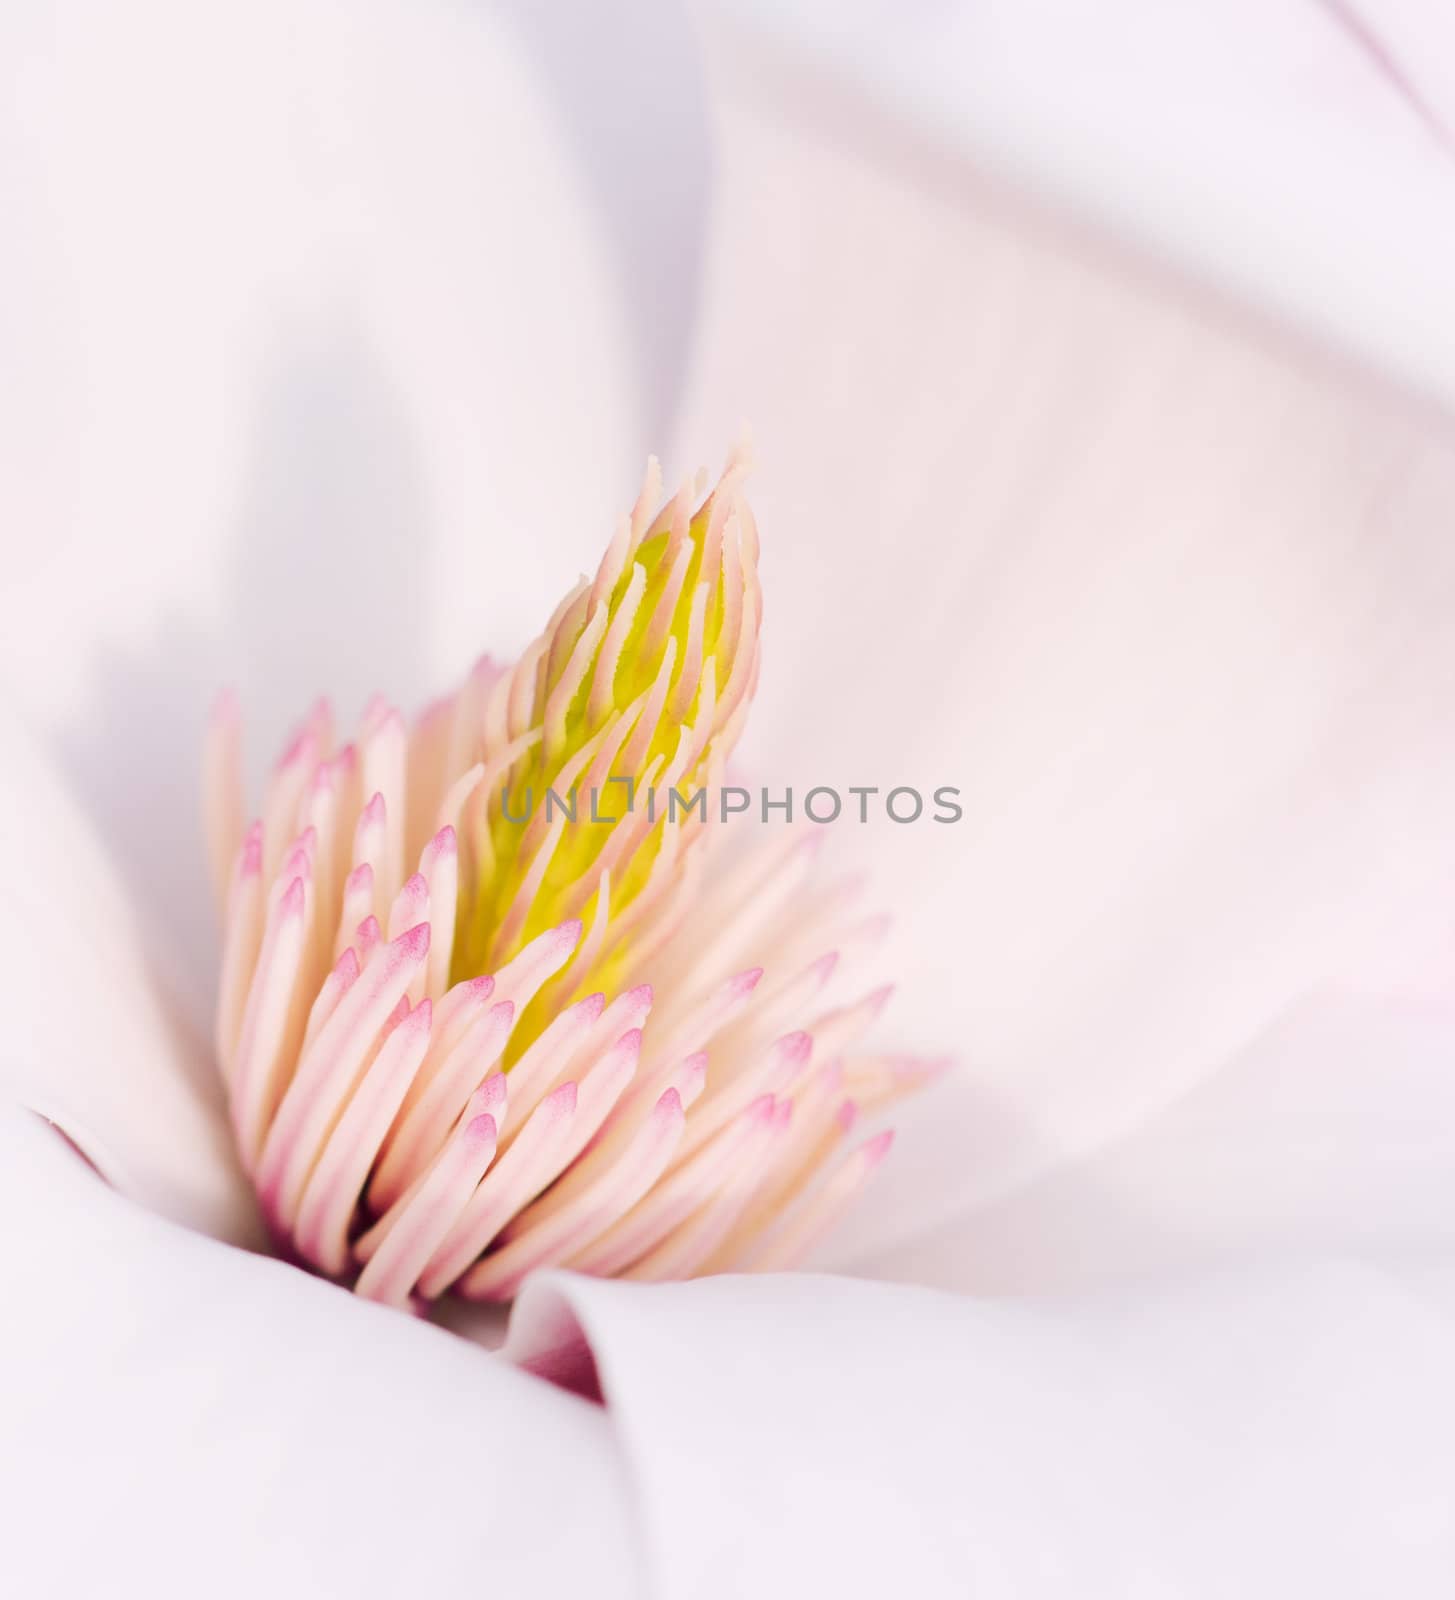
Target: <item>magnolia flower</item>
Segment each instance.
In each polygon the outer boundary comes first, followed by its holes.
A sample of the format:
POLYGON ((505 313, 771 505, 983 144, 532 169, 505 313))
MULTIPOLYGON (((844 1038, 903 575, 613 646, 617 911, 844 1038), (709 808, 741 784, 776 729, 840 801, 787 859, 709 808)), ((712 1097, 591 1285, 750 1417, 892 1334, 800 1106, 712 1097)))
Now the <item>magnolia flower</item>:
POLYGON ((225 893, 226 923, 215 1041, 239 1152, 275 1239, 327 1276, 357 1275, 359 1293, 399 1305, 457 1288, 468 1299, 510 1299, 530 1271, 552 1264, 646 1280, 795 1265, 854 1199, 890 1147, 888 1129, 842 1152, 861 1109, 874 1111, 930 1074, 921 1063, 867 1053, 860 1040, 889 995, 882 987, 829 1008, 822 993, 844 958, 863 955, 883 924, 850 916, 843 887, 813 887, 808 838, 743 859, 716 852, 707 810, 752 699, 759 668, 758 542, 738 456, 699 507, 690 481, 663 506, 656 462, 591 581, 582 579, 512 669, 482 659, 459 691, 429 708, 411 730, 386 701, 371 702, 357 742, 335 751, 326 703, 298 731, 271 775, 262 818, 243 831, 237 705, 225 697, 213 721, 206 773, 216 876, 225 893))
POLYGON ((291 4, 22 2, 4 10, 4 599, 1 1238, 4 1279, 0 1582, 21 1595, 593 1594, 1442 1595, 1449 1591, 1455 1170, 1449 929, 1455 886, 1449 341, 1437 337, 1452 249, 1448 46, 1430 8, 1117 5, 1090 26, 1059 5, 842 8, 831 40, 790 5, 760 31, 708 20, 701 52, 670 9, 291 4), (220 951, 204 889, 194 769, 211 686, 232 674, 265 749, 325 683, 351 728, 375 687, 412 706, 465 675, 480 640, 519 660, 566 572, 595 569, 601 508, 628 504, 649 441, 693 462, 752 417, 768 611, 762 686, 740 756, 775 784, 958 785, 966 814, 954 830, 846 820, 828 839, 899 913, 879 958, 899 982, 895 1039, 958 1064, 897 1111, 894 1160, 804 1270, 641 1285, 546 1270, 521 1286, 502 1355, 481 1350, 470 1306, 408 1318, 266 1252, 209 1039, 220 951))

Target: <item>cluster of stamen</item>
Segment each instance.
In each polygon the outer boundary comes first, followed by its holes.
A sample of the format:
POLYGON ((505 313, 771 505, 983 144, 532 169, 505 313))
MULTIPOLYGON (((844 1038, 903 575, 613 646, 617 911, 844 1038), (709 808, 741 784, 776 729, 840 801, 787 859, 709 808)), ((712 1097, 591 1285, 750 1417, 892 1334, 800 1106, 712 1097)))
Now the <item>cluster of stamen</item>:
POLYGON ((691 483, 662 506, 656 464, 592 580, 583 580, 511 669, 482 661, 458 691, 409 724, 382 699, 369 705, 355 741, 336 748, 328 706, 317 707, 272 772, 259 820, 243 826, 238 709, 225 698, 211 726, 207 764, 209 822, 224 904, 224 949, 215 1038, 238 1150, 279 1246, 363 1294, 397 1305, 426 1303, 448 1290, 479 1299, 509 1299, 528 1272, 546 1264, 649 1280, 793 1265, 842 1213, 889 1147, 888 1131, 847 1144, 858 1118, 921 1083, 931 1065, 866 1051, 860 1040, 889 995, 883 987, 836 1002, 828 992, 877 942, 883 919, 854 917, 845 887, 817 879, 817 834, 784 834, 749 852, 672 796, 718 782, 757 685, 760 608, 755 531, 736 458, 705 500, 691 483), (613 791, 630 798, 608 821, 579 798, 613 791))

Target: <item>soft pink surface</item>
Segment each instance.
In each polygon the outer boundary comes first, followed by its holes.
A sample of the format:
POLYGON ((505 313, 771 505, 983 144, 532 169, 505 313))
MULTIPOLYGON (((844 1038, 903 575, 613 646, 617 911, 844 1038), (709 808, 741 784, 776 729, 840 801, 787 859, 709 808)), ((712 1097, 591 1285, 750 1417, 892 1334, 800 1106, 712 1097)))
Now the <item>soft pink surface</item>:
POLYGON ((16 11, 24 92, 3 149, 32 245, 6 304, 28 308, 9 420, 24 471, 5 491, 6 679, 49 750, 5 728, 4 1081, 13 1101, 50 1112, 123 1193, 107 1189, 27 1110, 3 1119, 4 1355, 6 1586, 24 1594, 511 1593, 1058 1595, 1446 1595, 1450 1570, 1452 1103, 1448 930, 1454 873, 1454 452, 1447 426, 1369 373, 1328 359, 1037 214, 865 113, 840 122, 808 85, 724 62, 711 259, 680 456, 716 455, 745 414, 756 424, 769 631, 752 762, 775 783, 960 783, 969 804, 958 828, 836 829, 834 847, 871 854, 898 919, 903 1016, 959 1059, 836 1257, 908 1285, 787 1278, 659 1288, 539 1280, 520 1305, 511 1353, 606 1397, 604 1412, 418 1323, 149 1215, 143 1205, 226 1239, 250 1226, 197 1043, 175 1028, 138 964, 190 975, 196 1012, 211 960, 189 772, 216 666, 242 648, 274 707, 327 680, 342 695, 422 690, 483 642, 510 649, 600 538, 640 462, 623 316, 556 130, 505 36, 473 11, 373 3, 365 11, 306 5, 284 50, 273 11, 238 11, 199 37, 186 7, 134 7, 115 36, 85 4, 16 11), (276 525, 325 532, 305 582, 257 542, 276 525), (293 455, 292 435, 363 395, 343 442, 293 455), (119 861, 117 872, 46 764, 58 749, 119 861), (281 327, 282 390, 251 370, 281 327), (356 681, 387 658, 403 681, 356 681))

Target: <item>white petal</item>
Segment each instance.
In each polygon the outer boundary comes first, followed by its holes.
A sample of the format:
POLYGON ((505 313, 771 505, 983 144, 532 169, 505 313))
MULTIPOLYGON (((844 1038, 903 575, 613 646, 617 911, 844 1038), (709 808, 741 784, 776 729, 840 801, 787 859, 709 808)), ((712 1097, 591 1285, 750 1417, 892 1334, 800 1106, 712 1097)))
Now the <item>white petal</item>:
POLYGON ((616 1447, 601 1411, 410 1317, 369 1305, 283 1264, 244 1254, 170 1227, 104 1188, 39 1120, 10 1112, 0 1119, 0 1251, 11 1314, 0 1333, 0 1409, 7 1421, 0 1484, 8 1514, 0 1567, 7 1593, 67 1596, 137 1593, 174 1596, 478 1594, 639 1596, 634 1522, 616 1447))
POLYGON ((211 952, 209 909, 191 887, 198 844, 195 758, 209 700, 224 681, 241 690, 254 771, 316 694, 327 691, 350 720, 374 690, 412 706, 435 692, 487 647, 508 653, 539 627, 577 566, 594 559, 641 474, 648 390, 655 428, 690 307, 705 140, 690 89, 688 41, 653 8, 593 43, 590 76, 565 77, 582 40, 449 0, 274 0, 198 8, 179 0, 143 0, 123 13, 93 0, 18 0, 0 22, 6 116, 0 127, 8 247, 0 255, 0 342, 7 352, 0 421, 8 462, 0 504, 6 600, 0 675, 72 769, 134 882, 165 892, 184 936, 179 962, 199 1018, 211 952), (621 150, 622 96, 644 103, 652 102, 683 131, 679 141, 653 129, 625 204, 618 170, 601 162, 621 150), (633 327, 657 308, 675 343, 651 374, 638 358, 633 327), (668 272, 636 270, 656 225, 682 234, 654 257, 668 272), (646 211, 665 195, 681 202, 673 220, 646 211))
POLYGON ((922 1217, 986 1198, 1126 1130, 1204 1079, 1311 987, 1390 948, 1416 949, 1446 916, 1455 874, 1454 547, 1455 443, 1446 424, 1393 393, 1166 282, 1117 252, 1034 213, 956 164, 920 162, 858 103, 817 94, 805 74, 764 75, 734 56, 721 62, 723 142, 719 247, 683 454, 702 448, 738 415, 754 418, 768 623, 749 757, 773 784, 892 787, 960 788, 964 820, 831 829, 838 859, 877 863, 876 897, 900 918, 885 965, 906 977, 880 1032, 960 1057, 963 1076, 926 1107, 877 1186, 876 1207, 912 1193, 922 1217))
MULTIPOLYGON (((805 0, 720 0, 716 8, 744 24, 760 78, 785 54, 816 81, 889 115, 895 128, 881 143, 913 149, 942 174, 965 162, 1138 245, 1149 254, 1449 401, 1455 400, 1455 345, 1440 332, 1448 322, 1448 284, 1455 275, 1455 17, 1427 0, 1223 0, 1218 4, 1166 6, 1155 0, 1110 0, 1091 8, 1072 0, 979 0, 973 5, 902 6, 890 0, 855 0, 828 13, 805 0)), ((851 139, 879 119, 860 105, 851 139)))
POLYGON ((920 1290, 809 1276, 719 1278, 659 1289, 557 1276, 535 1280, 518 1307, 508 1350, 530 1363, 583 1334, 642 1498, 643 1523, 664 1593, 703 1597, 910 1594, 923 1597, 1224 1596, 1440 1594, 1455 1555, 1446 1491, 1455 1462, 1455 1384, 1447 1351, 1455 1324, 1455 1272, 1306 1260, 1279 1274, 1248 1272, 1172 1279, 1111 1296, 1045 1303, 977 1301, 920 1290))
POLYGON ((4 1044, 0 1049, 0 1094, 56 1121, 113 1184, 147 1205, 194 1227, 237 1241, 256 1241, 260 1229, 250 1191, 237 1168, 208 1041, 188 1027, 159 979, 145 928, 120 888, 111 862, 79 810, 12 711, 0 701, 0 747, 4 752, 4 782, 0 784, 0 838, 5 841, 6 868, 0 879, 0 990, 5 1002, 4 1044))
MULTIPOLYGON (((1455 997, 1449 988, 1450 951, 1437 968, 1443 992, 1363 993, 1332 986, 1305 997, 1236 1052, 1216 1074, 1121 1138, 1012 1191, 918 1232, 869 1203, 858 1213, 857 1228, 823 1257, 858 1272, 983 1294, 1056 1293, 1103 1287, 1150 1275, 1216 1268, 1231 1261, 1274 1265, 1322 1250, 1455 1259, 1455 997)), ((976 1129, 974 1108, 966 1106, 962 1126, 976 1129)), ((976 1144, 989 1136, 983 1129, 966 1134, 976 1144)))

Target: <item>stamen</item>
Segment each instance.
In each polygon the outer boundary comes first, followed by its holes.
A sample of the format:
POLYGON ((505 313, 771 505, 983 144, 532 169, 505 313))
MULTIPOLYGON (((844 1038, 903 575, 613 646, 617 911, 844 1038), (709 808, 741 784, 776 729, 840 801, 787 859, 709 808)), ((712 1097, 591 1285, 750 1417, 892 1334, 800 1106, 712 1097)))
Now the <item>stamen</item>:
POLYGON ((496 1130, 493 1116, 483 1114, 471 1117, 435 1162, 424 1182, 360 1275, 356 1291, 363 1296, 398 1306, 405 1305, 423 1269, 491 1165, 496 1149, 496 1130))
POLYGON ((797 1263, 852 1203, 890 1146, 882 1132, 844 1154, 852 1126, 935 1077, 943 1063, 878 1052, 867 1040, 891 993, 887 987, 825 1009, 824 990, 883 935, 883 921, 851 910, 857 884, 816 877, 825 828, 789 829, 749 854, 699 807, 673 803, 720 787, 760 671, 758 539, 737 452, 714 491, 692 477, 663 505, 660 468, 649 460, 640 498, 616 529, 593 579, 581 579, 512 667, 481 657, 456 692, 435 701, 412 725, 382 696, 366 707, 356 741, 336 751, 328 702, 315 704, 268 777, 260 819, 243 829, 240 719, 234 698, 220 698, 205 736, 204 786, 209 852, 224 917, 215 1043, 239 1153, 279 1243, 319 1271, 387 1304, 418 1309, 453 1288, 471 1299, 509 1299, 528 1273, 548 1264, 648 1280, 797 1263))

